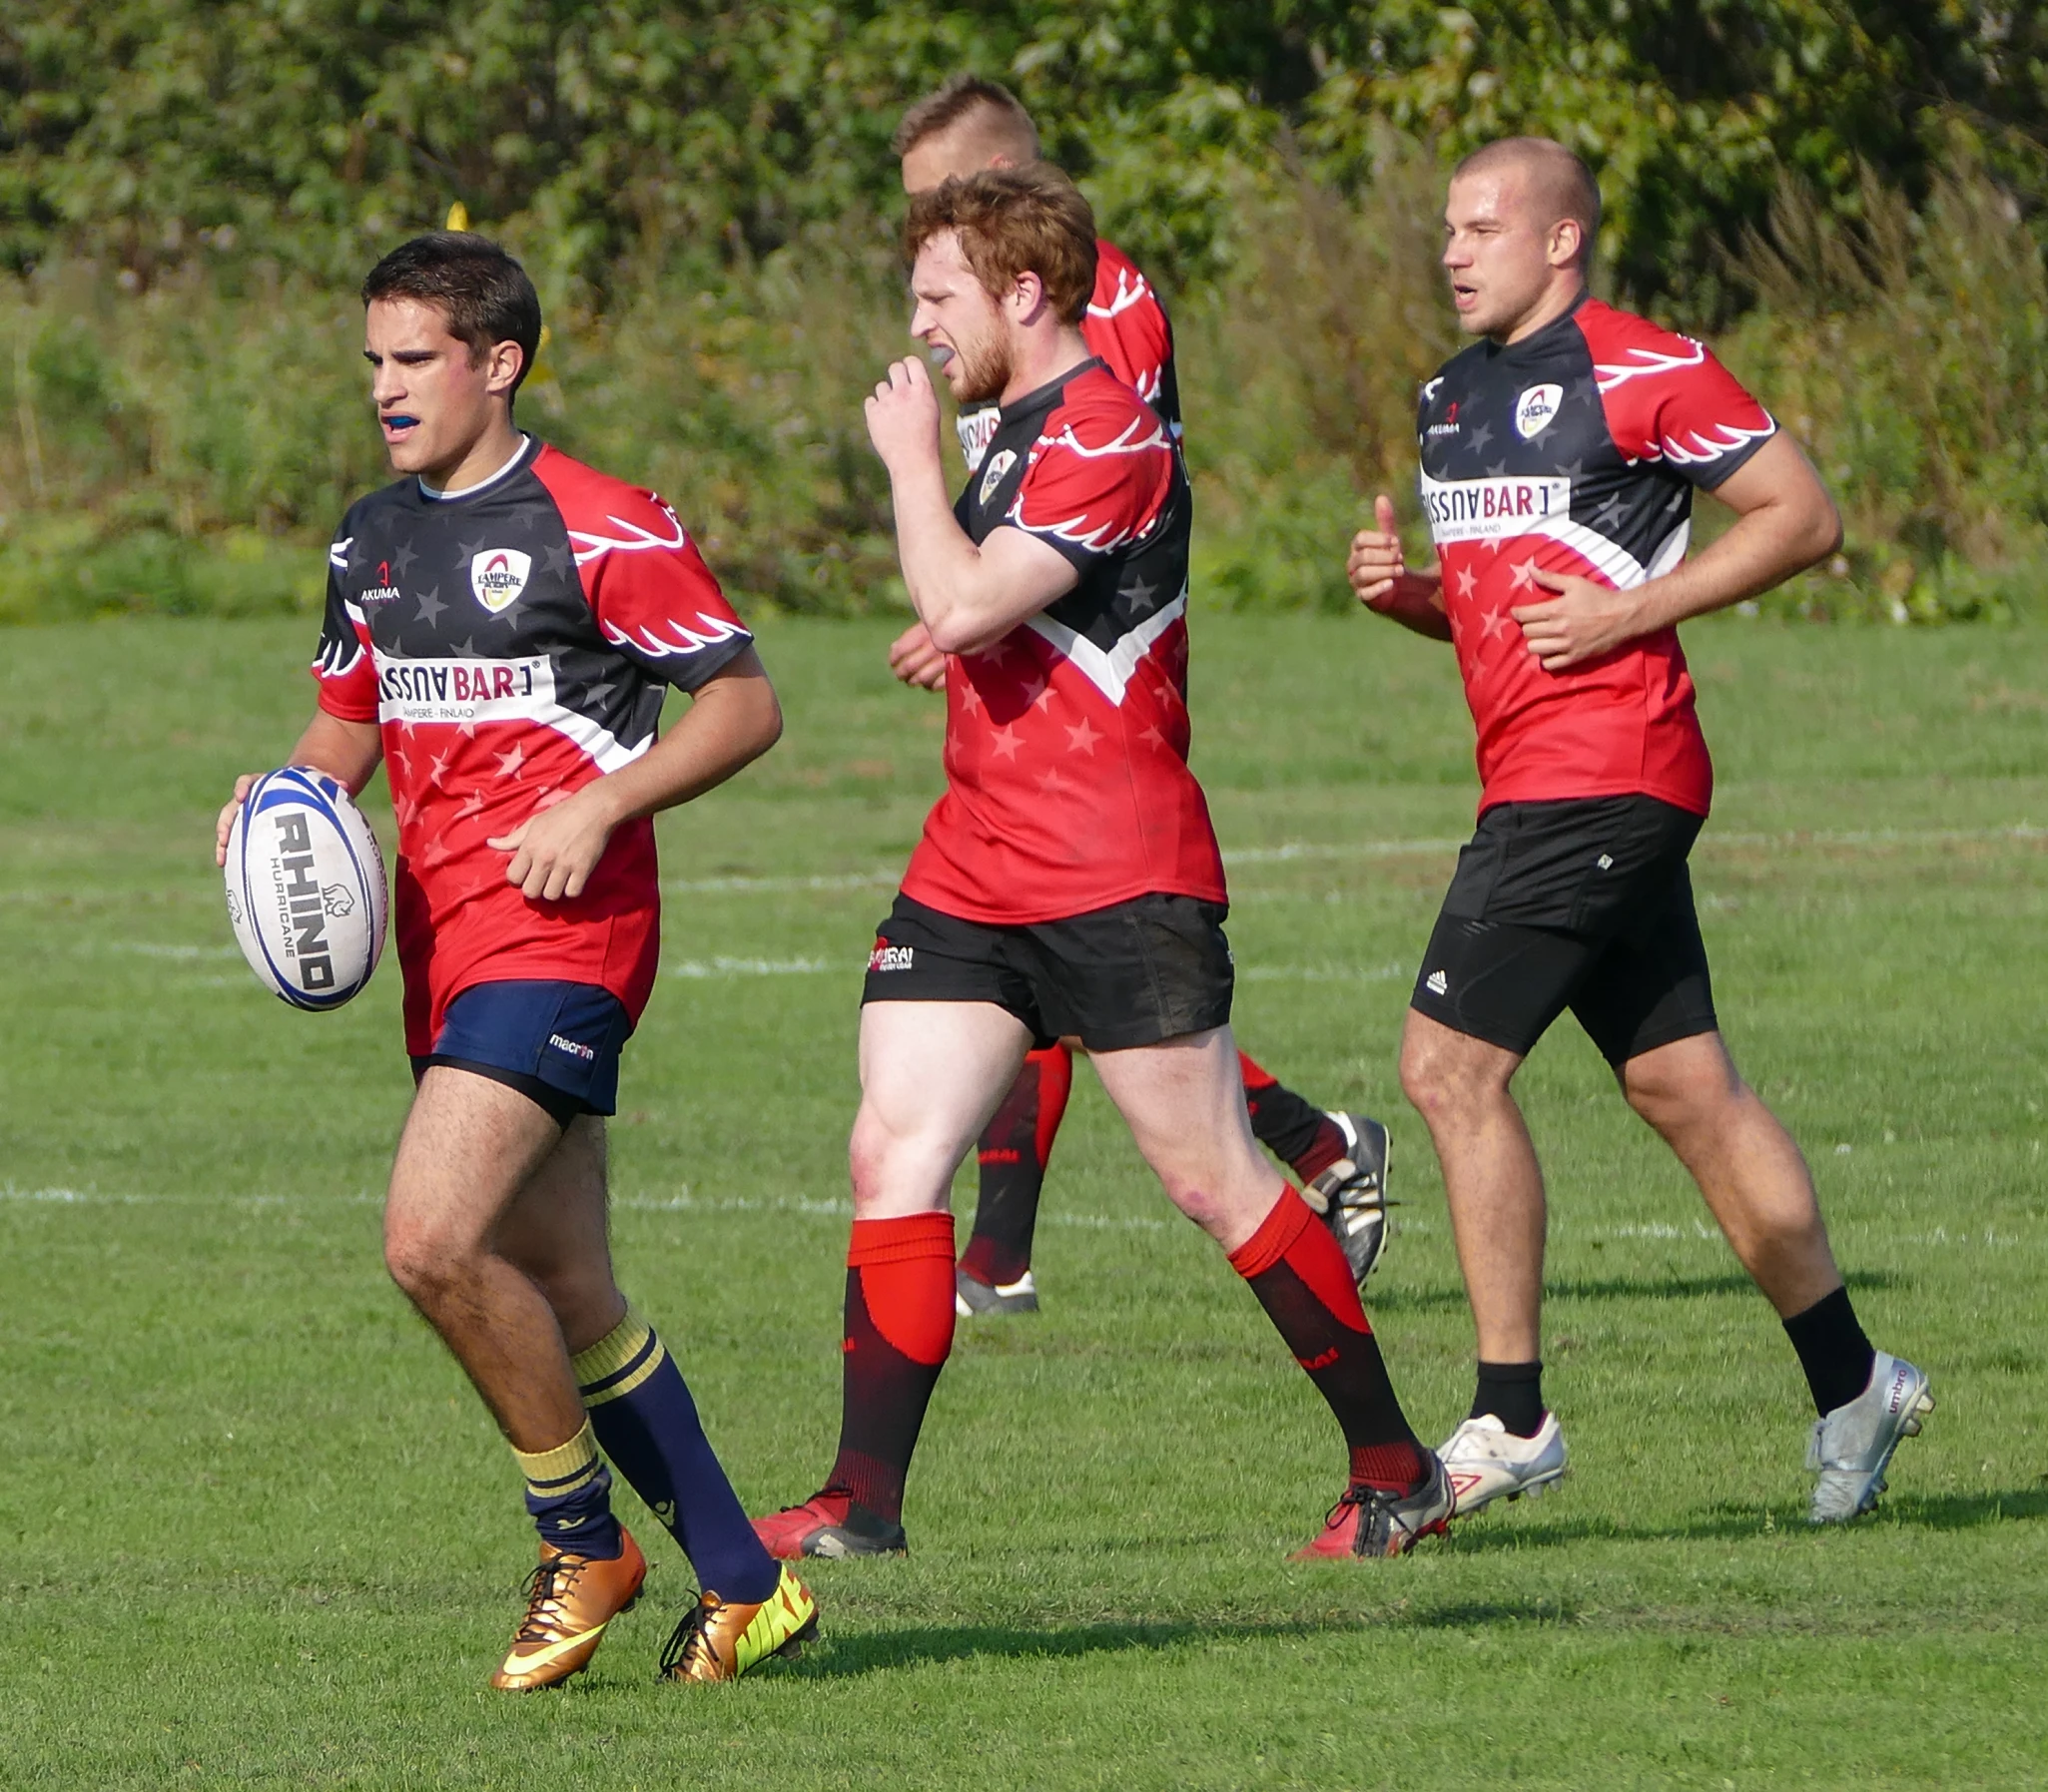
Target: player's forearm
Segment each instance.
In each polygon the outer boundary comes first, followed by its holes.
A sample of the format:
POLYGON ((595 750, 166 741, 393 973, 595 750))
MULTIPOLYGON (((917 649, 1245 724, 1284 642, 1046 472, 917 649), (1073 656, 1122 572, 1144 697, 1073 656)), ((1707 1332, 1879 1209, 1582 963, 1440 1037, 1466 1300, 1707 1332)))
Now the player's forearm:
POLYGON ((1449 619, 1441 599, 1442 582, 1440 569, 1404 573, 1395 579, 1391 588, 1379 598, 1366 600, 1367 608, 1426 638, 1446 643, 1453 640, 1449 619))
POLYGON ((1725 607, 1769 590, 1835 551, 1841 541, 1841 524, 1833 506, 1823 496, 1819 502, 1788 502, 1763 505, 1743 513, 1711 546, 1667 574, 1639 588, 1640 634, 1647 634, 1725 607))
POLYGON ((935 458, 932 464, 892 470, 893 499, 900 555, 907 591, 935 646, 949 654, 977 652, 996 643, 1021 619, 985 566, 983 552, 962 529, 947 498, 942 469, 935 458))
POLYGON ((288 763, 324 772, 343 785, 351 796, 359 794, 372 777, 381 758, 381 736, 377 723, 345 720, 319 709, 295 747, 288 763))
POLYGON ((592 801, 601 806, 607 828, 660 812, 692 800, 719 786, 769 750, 781 736, 782 718, 775 691, 751 648, 700 689, 677 724, 638 760, 586 787, 592 801))

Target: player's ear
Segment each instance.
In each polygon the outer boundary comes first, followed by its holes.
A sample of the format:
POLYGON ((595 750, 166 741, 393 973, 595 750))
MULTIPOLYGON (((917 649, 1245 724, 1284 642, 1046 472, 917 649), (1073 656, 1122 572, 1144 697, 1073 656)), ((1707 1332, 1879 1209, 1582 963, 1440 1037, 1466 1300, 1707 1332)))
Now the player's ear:
POLYGON ((1018 275, 1010 297, 1020 322, 1028 322, 1035 316, 1044 300, 1044 289, 1042 281, 1036 273, 1027 270, 1018 275))
POLYGON ((486 392, 492 396, 510 392, 524 364, 524 351, 518 342, 508 340, 493 344, 486 354, 486 392))

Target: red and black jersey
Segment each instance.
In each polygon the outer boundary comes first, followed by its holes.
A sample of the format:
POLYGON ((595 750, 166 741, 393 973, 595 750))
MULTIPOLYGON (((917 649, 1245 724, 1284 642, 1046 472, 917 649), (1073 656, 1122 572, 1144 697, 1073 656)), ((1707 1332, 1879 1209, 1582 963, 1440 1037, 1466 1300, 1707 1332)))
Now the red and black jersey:
POLYGON ((602 985, 637 1019, 652 988, 658 948, 658 889, 653 826, 645 818, 619 827, 580 897, 554 902, 529 900, 505 881, 510 855, 485 845, 596 778, 639 759, 653 744, 667 686, 696 689, 751 642, 673 511, 653 494, 605 476, 530 438, 503 472, 465 492, 434 496, 408 477, 356 502, 332 545, 325 625, 315 666, 321 708, 347 721, 377 721, 400 836, 395 895, 396 941, 404 974, 407 1052, 427 1053, 450 998, 473 983, 553 978, 602 985))
MULTIPOLYGON (((1095 283, 1079 329, 1090 352, 1160 415, 1177 441, 1182 431, 1171 325, 1161 300, 1137 267, 1116 247, 1098 238, 1095 283)), ((969 472, 978 472, 1001 417, 1000 407, 990 405, 960 415, 957 426, 969 472)))
POLYGON ((1161 418, 1098 360, 1093 359, 1003 408, 982 469, 970 478, 955 512, 977 544, 1002 527, 1022 528, 1060 551, 1080 575, 1076 587, 983 653, 948 657, 947 791, 933 811, 905 878, 904 894, 943 913, 994 924, 1024 924, 1068 917, 1152 892, 1223 901, 1224 876, 1204 797, 1187 764, 1185 607, 1191 504, 1180 453, 1161 418))
POLYGON ((1539 570, 1575 574, 1626 590, 1674 568, 1687 552, 1694 487, 1712 488, 1743 464, 1776 429, 1773 420, 1702 344, 1588 298, 1563 317, 1513 345, 1476 342, 1424 386, 1420 405, 1421 493, 1441 563, 1446 608, 1477 734, 1483 809, 1504 802, 1646 794, 1704 816, 1710 803, 1711 767, 1696 713, 1694 689, 1675 628, 1662 630, 1566 673, 1547 673, 1529 652, 1511 611, 1549 596, 1533 575, 1539 570))

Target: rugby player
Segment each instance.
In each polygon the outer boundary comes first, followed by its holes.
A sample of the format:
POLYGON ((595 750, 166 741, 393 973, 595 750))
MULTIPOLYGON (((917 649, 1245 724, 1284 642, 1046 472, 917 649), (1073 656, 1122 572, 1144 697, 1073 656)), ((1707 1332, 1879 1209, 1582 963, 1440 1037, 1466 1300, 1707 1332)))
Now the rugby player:
POLYGON ((1933 1407, 1922 1371, 1870 1345, 1837 1270, 1809 1174, 1794 1141, 1738 1074, 1718 1029, 1686 862, 1709 809, 1711 770, 1676 625, 1763 591, 1836 550, 1842 530, 1834 505, 1799 448, 1703 345, 1596 300, 1585 286, 1601 208, 1591 171, 1556 142, 1521 137, 1489 145, 1461 163, 1449 186, 1444 263, 1461 328, 1478 338, 1423 387, 1418 418, 1422 493, 1437 550, 1434 568, 1408 568, 1387 497, 1352 544, 1348 576, 1365 605, 1454 647, 1477 731, 1482 803, 1418 973, 1402 1046, 1401 1080, 1434 1137, 1478 1337, 1478 1386, 1470 1416, 1441 1450, 1463 1514, 1554 1482, 1566 1469, 1564 1436, 1542 1397, 1539 1324, 1546 1213, 1542 1174, 1510 1085, 1525 1056, 1568 1006, 1608 1060, 1629 1103, 1677 1153, 1742 1264, 1780 1315, 1819 1414, 1809 1445, 1813 1522, 1845 1520, 1873 1504, 1894 1449, 1933 1407), (1686 559, 1695 487, 1726 503, 1736 520, 1708 549, 1686 559))
POLYGON ((902 1552, 905 1477, 956 1324, 951 1176, 1036 1044, 1076 1035, 1170 1199, 1227 1252, 1338 1419, 1350 1451, 1348 1485, 1306 1554, 1398 1554, 1445 1524, 1452 1501, 1441 1468, 1402 1416, 1340 1245, 1257 1151, 1228 1022, 1232 988, 1222 865, 1201 790, 1187 767, 1185 604, 1190 505, 1182 459, 1159 416, 1091 354, 1078 328, 1096 274, 1094 223, 1086 202, 1058 171, 1037 162, 949 181, 913 200, 904 232, 915 302, 912 328, 963 403, 1002 406, 983 466, 951 506, 941 459, 939 401, 923 359, 897 361, 866 404, 870 436, 889 471, 906 588, 947 665, 946 792, 932 812, 869 961, 859 1042, 862 1097, 850 1144, 854 1205, 843 1341, 843 1417, 838 1456, 819 1493, 756 1524, 781 1557, 902 1552))
MULTIPOLYGON (((558 1683, 588 1664, 610 1620, 639 1596, 646 1560, 612 1510, 607 1456, 691 1558, 703 1590, 663 1653, 663 1673, 682 1680, 728 1680, 816 1631, 816 1607, 805 1587, 762 1549, 704 1434, 675 1359, 614 1283, 607 1239, 605 1116, 613 1112, 620 1053, 652 989, 659 941, 653 815, 720 785, 779 738, 780 709, 749 637, 673 512, 658 497, 582 465, 515 428, 512 402, 541 335, 538 298, 518 263, 483 237, 445 231, 411 240, 376 264, 362 287, 373 401, 397 481, 351 507, 332 545, 315 717, 291 755, 358 793, 383 761, 398 823, 395 928, 415 1095, 397 1146, 384 1214, 387 1270, 459 1361, 510 1444, 541 1541, 524 1614, 492 1685, 513 1691, 558 1683), (656 738, 668 687, 692 698, 676 728, 656 738)), ((245 776, 219 821, 220 851, 250 782, 245 776)))
MULTIPOLYGON (((961 1316, 1035 1312, 1039 1304, 1030 1255, 1043 1178, 1071 1086, 1073 1040, 1062 1039, 1028 1053, 1022 1073, 978 1142, 979 1200, 972 1233, 956 1272, 956 1309, 961 1316)), ((1377 1261, 1386 1237, 1387 1130, 1374 1118, 1319 1110, 1240 1051, 1239 1060, 1254 1135, 1301 1178, 1304 1197, 1334 1230, 1361 1286, 1377 1261)), ((1004 86, 964 73, 908 109, 893 139, 905 189, 912 197, 987 168, 1026 167, 1039 159, 1039 138, 1027 111, 1004 86)), ((1177 442, 1182 432, 1171 326, 1162 302, 1140 271, 1115 246, 1098 239, 1095 284, 1079 327, 1086 346, 1158 413, 1177 442)), ((946 663, 922 620, 911 625, 890 648, 891 667, 905 683, 942 690, 946 663)), ((996 403, 961 407, 956 426, 970 475, 978 471, 1001 416, 996 403)))

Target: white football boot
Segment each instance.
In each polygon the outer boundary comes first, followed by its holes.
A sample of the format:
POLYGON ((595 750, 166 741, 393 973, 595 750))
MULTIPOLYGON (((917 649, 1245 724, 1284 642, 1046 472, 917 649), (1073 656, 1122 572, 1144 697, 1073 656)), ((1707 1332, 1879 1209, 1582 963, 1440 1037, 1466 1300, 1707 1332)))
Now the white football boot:
POLYGON ((1813 1424, 1805 1466, 1818 1474, 1808 1518, 1814 1524, 1843 1522, 1871 1508, 1886 1486, 1885 1470, 1900 1441, 1921 1431, 1922 1418, 1934 1408, 1926 1375, 1911 1364, 1877 1351, 1869 1384, 1857 1399, 1835 1409, 1813 1424))
POLYGON ((1535 1437, 1524 1439, 1508 1431, 1500 1417, 1489 1414, 1465 1420, 1438 1452, 1454 1493, 1457 1516, 1467 1517, 1502 1495, 1512 1500, 1524 1495, 1537 1496, 1568 1472, 1567 1450, 1555 1415, 1547 1411, 1535 1437))

